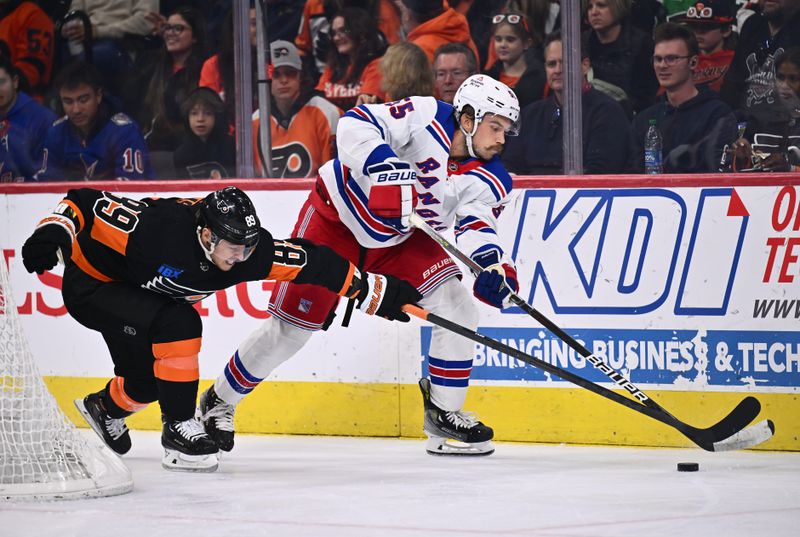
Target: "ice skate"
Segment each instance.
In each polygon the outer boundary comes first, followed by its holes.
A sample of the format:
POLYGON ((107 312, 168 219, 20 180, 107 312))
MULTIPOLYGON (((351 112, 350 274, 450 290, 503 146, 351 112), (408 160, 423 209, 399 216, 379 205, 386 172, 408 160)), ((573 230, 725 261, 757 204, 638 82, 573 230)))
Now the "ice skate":
POLYGON ((194 472, 214 472, 218 467, 218 449, 215 443, 208 435, 200 422, 194 418, 183 421, 164 421, 162 433, 162 445, 166 451, 162 461, 162 467, 168 470, 194 472))
POLYGON ((104 388, 99 392, 89 394, 84 399, 75 399, 74 404, 86 421, 107 446, 120 455, 127 453, 131 447, 131 441, 129 431, 125 423, 125 418, 111 418, 103 401, 106 392, 104 388))
POLYGON ((429 454, 434 455, 479 456, 489 455, 495 451, 491 441, 493 437, 493 430, 478 420, 473 413, 461 411, 445 411, 436 406, 431 400, 431 384, 429 379, 421 379, 419 385, 423 396, 424 406, 424 431, 428 438, 426 449, 429 454))
POLYGON ((234 418, 235 406, 227 403, 218 397, 212 384, 200 397, 196 414, 196 418, 200 420, 204 425, 207 433, 217 445, 219 449, 226 452, 230 452, 234 445, 234 418))

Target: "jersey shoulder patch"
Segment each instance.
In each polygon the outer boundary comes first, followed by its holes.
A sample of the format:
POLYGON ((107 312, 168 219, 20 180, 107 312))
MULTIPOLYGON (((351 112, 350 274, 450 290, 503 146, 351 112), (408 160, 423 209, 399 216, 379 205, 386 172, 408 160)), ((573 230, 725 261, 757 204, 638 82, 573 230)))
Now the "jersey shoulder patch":
POLYGON ((127 115, 123 113, 116 113, 111 117, 111 121, 116 125, 120 126, 124 126, 129 125, 133 123, 131 119, 127 115))

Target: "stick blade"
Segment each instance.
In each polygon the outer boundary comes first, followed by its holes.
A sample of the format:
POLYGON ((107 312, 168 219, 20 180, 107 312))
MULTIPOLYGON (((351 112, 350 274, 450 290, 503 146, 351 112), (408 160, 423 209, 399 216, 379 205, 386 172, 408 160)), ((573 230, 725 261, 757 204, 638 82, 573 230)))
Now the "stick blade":
POLYGON ((770 420, 766 419, 735 434, 723 440, 713 444, 713 451, 717 452, 738 450, 751 448, 768 440, 774 435, 775 429, 774 423, 770 420))

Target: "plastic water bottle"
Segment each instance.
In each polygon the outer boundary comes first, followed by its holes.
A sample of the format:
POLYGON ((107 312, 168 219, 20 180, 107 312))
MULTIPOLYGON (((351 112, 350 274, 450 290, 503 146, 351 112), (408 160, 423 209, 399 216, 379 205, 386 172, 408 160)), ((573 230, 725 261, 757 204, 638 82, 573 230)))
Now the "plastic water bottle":
POLYGON ((651 118, 645 138, 644 147, 644 162, 646 174, 660 174, 663 172, 662 159, 662 139, 661 134, 657 127, 657 121, 651 118))

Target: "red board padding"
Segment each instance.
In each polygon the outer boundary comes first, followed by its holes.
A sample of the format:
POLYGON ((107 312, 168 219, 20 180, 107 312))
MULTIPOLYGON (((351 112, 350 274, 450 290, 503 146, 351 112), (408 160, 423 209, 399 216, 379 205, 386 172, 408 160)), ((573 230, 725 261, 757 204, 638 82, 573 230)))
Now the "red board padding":
MULTIPOLYGON (((730 186, 800 185, 800 173, 732 173, 728 174, 625 175, 542 176, 518 176, 514 178, 514 187, 518 189, 529 188, 611 188, 617 187, 632 188, 650 188, 730 186)), ((0 183, 0 194, 38 193, 63 193, 72 188, 88 187, 111 191, 142 192, 211 191, 228 186, 236 186, 244 190, 310 190, 316 179, 238 179, 216 180, 130 181, 0 183)))

